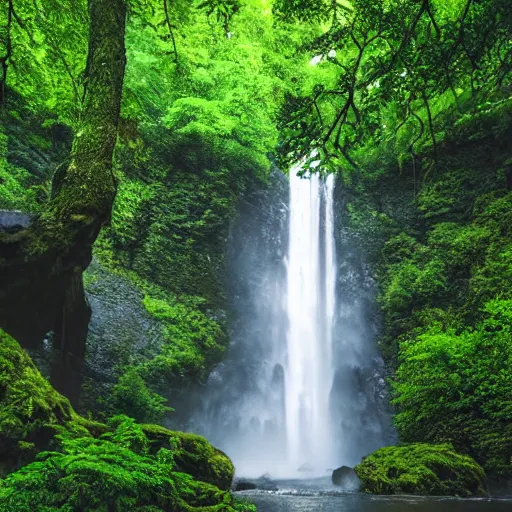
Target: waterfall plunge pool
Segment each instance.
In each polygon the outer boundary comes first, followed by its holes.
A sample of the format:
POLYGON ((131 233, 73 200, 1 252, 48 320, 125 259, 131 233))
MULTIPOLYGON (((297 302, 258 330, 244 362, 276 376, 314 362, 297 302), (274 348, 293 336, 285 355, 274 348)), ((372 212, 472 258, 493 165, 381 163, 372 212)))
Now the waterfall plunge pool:
POLYGON ((236 495, 256 505, 258 512, 510 512, 512 508, 512 498, 478 498, 464 499, 452 497, 392 496, 383 496, 343 491, 340 487, 336 487, 331 484, 329 479, 316 479, 311 481, 303 480, 277 481, 278 491, 253 490, 237 492, 236 495))

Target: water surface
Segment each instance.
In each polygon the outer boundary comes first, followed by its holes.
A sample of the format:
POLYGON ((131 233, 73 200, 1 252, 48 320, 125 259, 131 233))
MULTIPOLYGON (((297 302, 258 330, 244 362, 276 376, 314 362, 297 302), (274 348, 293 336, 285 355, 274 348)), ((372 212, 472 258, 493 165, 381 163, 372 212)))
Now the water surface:
POLYGON ((410 496, 393 497, 383 496, 372 496, 359 493, 337 494, 304 494, 299 491, 292 493, 285 493, 281 491, 245 491, 236 494, 241 495, 249 501, 257 505, 258 512, 512 512, 512 499, 465 499, 441 497, 437 498, 410 496))
POLYGON ((326 479, 316 479, 311 481, 303 480, 279 481, 275 483, 279 490, 275 491, 256 490, 240 492, 236 494, 257 505, 258 512, 512 512, 512 497, 504 498, 482 498, 464 499, 452 497, 389 496, 382 496, 370 495, 357 492, 348 492, 334 486, 326 479))

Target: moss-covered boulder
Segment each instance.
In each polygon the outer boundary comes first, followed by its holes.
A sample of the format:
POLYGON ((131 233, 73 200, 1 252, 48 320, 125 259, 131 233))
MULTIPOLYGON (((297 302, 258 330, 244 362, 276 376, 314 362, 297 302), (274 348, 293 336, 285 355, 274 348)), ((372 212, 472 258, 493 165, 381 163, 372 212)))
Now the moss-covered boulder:
POLYGON ((234 467, 230 459, 221 451, 212 446, 204 437, 195 434, 172 431, 156 425, 144 425, 143 430, 152 444, 152 451, 156 452, 161 448, 172 450, 177 469, 192 476, 198 480, 211 483, 217 487, 224 490, 230 489, 234 476, 234 467))
POLYGON ((458 454, 450 444, 434 445, 419 443, 410 445, 385 447, 378 450, 367 457, 354 469, 361 481, 361 491, 377 494, 408 494, 431 495, 486 496, 486 483, 484 471, 471 457, 458 454))
POLYGON ((40 453, 37 461, 29 464, 0 481, 0 512, 21 512, 66 510, 70 512, 156 512, 254 512, 254 506, 235 499, 229 491, 220 489, 211 483, 198 481, 189 474, 179 471, 174 456, 176 452, 162 447, 152 455, 150 443, 141 426, 132 419, 125 416, 111 418, 107 426, 110 429, 97 438, 87 434, 64 431, 56 437, 61 442, 58 451, 40 453))
POLYGON ((187 512, 254 512, 254 506, 235 499, 229 492, 234 470, 230 459, 199 436, 173 431, 154 425, 139 425, 133 419, 123 416, 114 417, 106 424, 92 422, 76 414, 66 398, 57 393, 41 375, 25 351, 10 337, 0 330, 0 462, 0 512, 31 512, 35 510, 55 511, 65 509, 71 512, 98 512, 107 510, 123 512, 142 511, 162 512, 173 510, 187 512))
POLYGON ((26 352, 20 348, 19 344, 0 329, 0 462, 0 475, 10 470, 39 449, 46 446, 54 434, 53 426, 65 423, 73 419, 73 411, 68 400, 54 390, 47 380, 43 378, 26 352))

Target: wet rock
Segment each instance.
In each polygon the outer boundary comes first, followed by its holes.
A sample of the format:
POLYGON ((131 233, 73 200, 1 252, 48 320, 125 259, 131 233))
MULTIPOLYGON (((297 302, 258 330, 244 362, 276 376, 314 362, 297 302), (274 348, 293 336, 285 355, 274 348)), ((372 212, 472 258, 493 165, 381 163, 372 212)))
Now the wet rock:
POLYGON ((21 230, 26 228, 30 225, 32 216, 26 213, 19 211, 0 210, 0 231, 11 233, 15 233, 21 230))
POLYGON ((235 480, 233 484, 233 490, 235 491, 239 491, 252 490, 257 488, 256 484, 253 482, 246 480, 235 480))
POLYGON ((339 468, 334 470, 332 474, 332 483, 335 485, 340 486, 348 490, 357 490, 360 485, 360 480, 356 473, 354 469, 347 466, 342 466, 339 468))
POLYGON ((442 496, 446 495, 466 497, 487 495, 486 486, 486 479, 484 471, 471 457, 457 453, 452 445, 448 444, 432 445, 424 443, 418 443, 402 446, 390 446, 379 449, 363 460, 355 469, 357 474, 361 480, 361 491, 376 494, 412 494, 442 496))
POLYGON ((258 478, 254 483, 256 484, 256 488, 258 489, 272 491, 277 491, 278 487, 275 481, 273 481, 269 474, 265 472, 265 474, 258 478))
POLYGON ((235 479, 232 486, 232 490, 236 491, 240 491, 257 489, 269 491, 277 491, 278 489, 277 484, 272 480, 271 476, 266 472, 265 474, 256 479, 252 480, 246 479, 235 479))

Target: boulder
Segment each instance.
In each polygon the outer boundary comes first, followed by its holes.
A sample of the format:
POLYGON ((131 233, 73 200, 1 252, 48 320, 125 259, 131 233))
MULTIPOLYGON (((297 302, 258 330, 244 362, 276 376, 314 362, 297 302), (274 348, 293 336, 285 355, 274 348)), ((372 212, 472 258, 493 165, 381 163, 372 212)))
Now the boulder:
POLYGON ((203 437, 192 434, 170 431, 158 425, 140 425, 127 416, 116 416, 104 424, 93 422, 77 415, 66 398, 59 394, 39 372, 28 355, 13 338, 0 329, 0 511, 56 510, 60 509, 85 511, 98 510, 98 505, 115 503, 128 504, 136 503, 139 510, 221 511, 234 512, 254 510, 252 506, 239 506, 228 492, 233 476, 234 468, 228 457, 208 443, 203 437), (64 487, 81 492, 47 492, 64 487), (35 460, 41 450, 47 453, 35 460), (183 475, 189 468, 194 474, 183 475))
POLYGON ((277 491, 278 487, 276 483, 272 480, 271 476, 267 473, 265 473, 256 480, 255 479, 256 488, 259 489, 271 491, 277 491))
POLYGON ((32 219, 32 215, 18 211, 0 210, 0 231, 11 233, 15 233, 21 230, 27 228, 30 224, 32 219))
POLYGON ((169 430, 162 426, 146 424, 141 427, 152 446, 151 452, 156 454, 160 448, 164 448, 172 451, 177 471, 190 474, 197 480, 211 484, 222 490, 230 490, 234 475, 234 467, 230 459, 221 451, 210 444, 204 437, 195 434, 169 430))
POLYGON ((347 466, 342 466, 339 468, 334 470, 332 474, 332 483, 335 485, 340 486, 347 490, 358 490, 361 482, 354 469, 347 466))
POLYGON ((257 486, 254 482, 246 480, 235 480, 233 486, 233 491, 239 491, 252 490, 257 488, 257 486))
POLYGON ((463 496, 486 496, 486 480, 484 470, 471 457, 457 453, 451 444, 434 445, 423 443, 417 443, 408 445, 384 447, 371 454, 354 468, 361 481, 361 491, 377 494, 403 494, 463 496))

